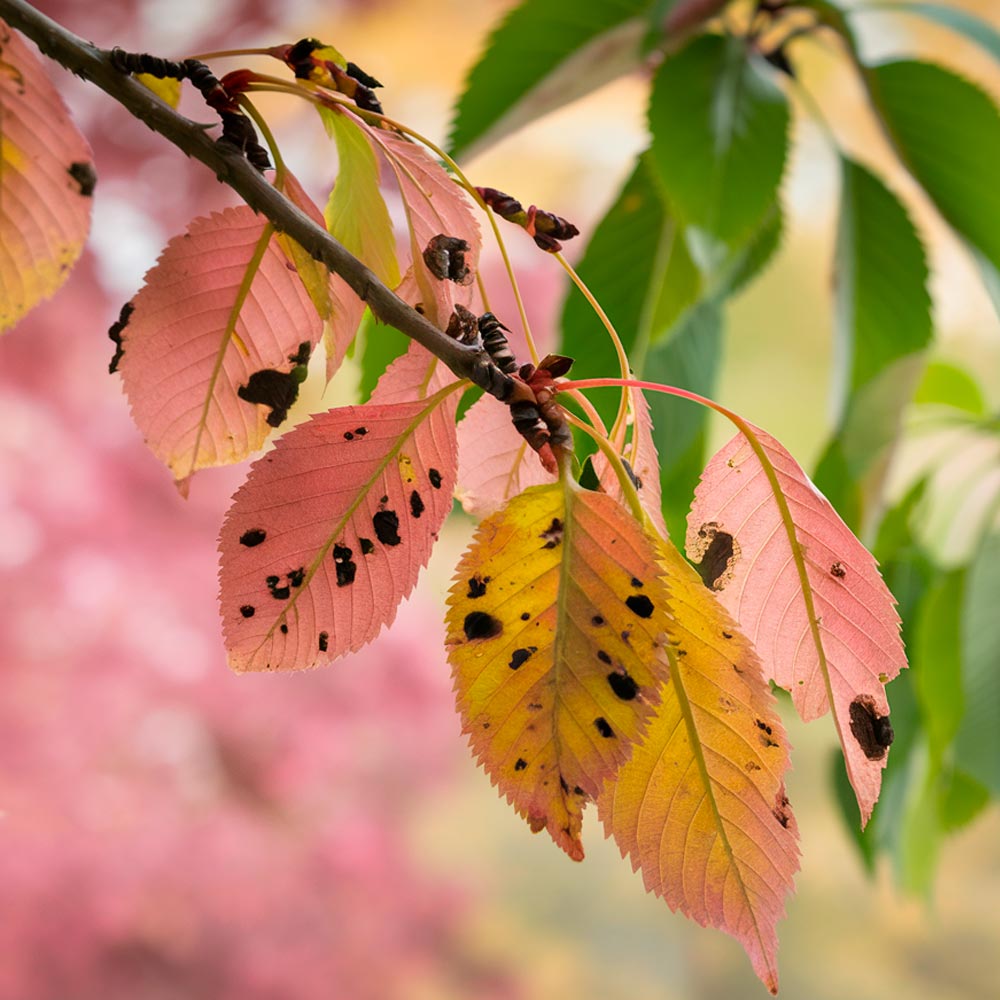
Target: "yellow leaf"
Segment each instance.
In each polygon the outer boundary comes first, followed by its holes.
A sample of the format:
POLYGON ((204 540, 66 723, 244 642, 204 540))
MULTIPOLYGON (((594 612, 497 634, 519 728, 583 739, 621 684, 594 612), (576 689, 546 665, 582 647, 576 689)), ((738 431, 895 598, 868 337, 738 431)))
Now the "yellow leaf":
POLYGON ((147 74, 135 74, 134 79, 143 85, 171 107, 176 109, 179 105, 181 93, 181 80, 171 77, 161 78, 147 74))
POLYGON ((669 541, 660 541, 660 557, 668 589, 670 678, 659 688, 659 702, 642 743, 604 789, 596 805, 606 830, 641 872, 646 888, 703 925, 710 924, 739 939, 760 978, 773 993, 777 988, 775 924, 784 914, 784 900, 798 866, 797 829, 785 794, 784 777, 789 765, 789 746, 754 649, 702 581, 669 541))
POLYGON ((573 483, 556 483, 527 490, 481 524, 472 545, 461 561, 449 598, 448 643, 460 711, 473 751, 502 793, 536 832, 545 827, 558 845, 577 861, 583 857, 580 833, 583 807, 627 758, 642 734, 658 694, 667 598, 651 541, 617 501, 606 495, 582 490, 573 483))

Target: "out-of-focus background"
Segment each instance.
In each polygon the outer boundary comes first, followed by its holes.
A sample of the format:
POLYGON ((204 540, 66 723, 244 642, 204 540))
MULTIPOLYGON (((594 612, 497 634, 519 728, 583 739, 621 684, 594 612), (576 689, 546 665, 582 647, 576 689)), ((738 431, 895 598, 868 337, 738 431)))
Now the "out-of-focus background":
MULTIPOLYGON (((548 1000, 707 1000, 765 995, 736 942, 686 921, 649 896, 590 817, 586 861, 576 866, 516 817, 472 763, 461 736, 441 641, 442 595, 472 523, 456 517, 413 599, 374 646, 327 669, 299 676, 233 676, 225 665, 216 605, 216 537, 222 514, 245 469, 202 472, 183 502, 131 423, 118 380, 106 373, 112 348, 104 333, 168 239, 196 215, 234 203, 232 194, 89 87, 56 72, 76 118, 94 146, 99 179, 91 247, 64 289, 3 339, 0 362, 0 1000, 265 1000, 548 1000)), ((826 721, 804 726, 788 715, 795 761, 789 789, 801 829, 803 864, 781 933, 782 997, 960 1000, 1000 997, 1000 819, 995 808, 946 844, 929 900, 901 894, 885 861, 869 879, 835 808, 829 777, 835 737, 826 721)), ((319 36, 383 81, 386 110, 436 139, 445 138, 451 102, 505 2, 399 0, 195 3, 191 0, 51 0, 38 6, 93 41, 170 56, 319 36)), ((796 155, 784 188, 789 227, 776 263, 732 305, 721 401, 777 434, 808 469, 828 432, 832 319, 829 262, 833 242, 835 163, 817 128, 798 115, 796 155)), ((644 137, 644 80, 631 77, 535 124, 465 165, 474 182, 508 190, 575 220, 586 234, 607 208, 644 137)), ((1000 401, 1000 328, 965 253, 893 163, 840 61, 819 46, 802 65, 805 80, 825 100, 842 141, 881 168, 915 208, 933 264, 938 353, 974 369, 994 411, 1000 401)), ((1000 76, 980 52, 952 35, 887 15, 871 15, 861 35, 868 51, 938 56, 1000 96, 1000 76)), ((336 173, 335 154, 308 108, 264 102, 292 168, 322 197, 336 173)), ((565 287, 557 265, 514 232, 510 242, 536 332, 551 339, 565 287)), ((300 414, 336 400, 310 381, 300 414)), ((997 23, 993 2, 963 4, 997 23)))

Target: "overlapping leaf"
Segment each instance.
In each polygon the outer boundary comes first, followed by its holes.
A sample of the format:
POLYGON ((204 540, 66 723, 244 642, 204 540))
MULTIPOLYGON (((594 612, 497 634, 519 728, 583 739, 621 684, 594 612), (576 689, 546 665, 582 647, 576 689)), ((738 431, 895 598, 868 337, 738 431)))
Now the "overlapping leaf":
POLYGON ((220 601, 230 665, 237 671, 305 669, 359 649, 394 619, 399 602, 411 591, 451 507, 456 465, 455 415, 458 393, 441 388, 455 381, 449 371, 417 345, 388 370, 368 405, 337 408, 319 415, 282 437, 273 451, 255 463, 245 484, 237 493, 221 531, 220 601))
POLYGON ((705 580, 752 641, 764 665, 765 676, 788 689, 801 716, 808 721, 831 709, 864 823, 877 799, 891 735, 886 721, 889 713, 884 687, 906 664, 893 597, 880 577, 875 562, 789 454, 773 437, 752 427, 753 441, 739 433, 711 459, 703 474, 688 520, 687 551, 705 580))
POLYGON ((603 781, 615 773, 641 738, 659 686, 662 658, 660 644, 666 598, 652 545, 639 526, 612 497, 559 483, 531 488, 480 524, 474 542, 460 562, 448 602, 448 643, 459 707, 474 752, 500 790, 536 832, 546 828, 555 842, 575 860, 584 856, 580 836, 583 805, 599 794, 603 781))
POLYGON ((470 74, 458 106, 450 140, 453 156, 472 157, 496 140, 536 118, 586 94, 638 65, 650 0, 587 0, 527 0, 512 10, 491 36, 478 63, 470 74))
POLYGON ((456 304, 471 307, 474 275, 477 270, 481 245, 480 227, 467 197, 441 166, 422 147, 392 132, 368 128, 369 139, 385 154, 394 173, 404 202, 410 235, 412 266, 423 309, 429 320, 442 329, 446 328, 456 304), (428 268, 424 254, 432 240, 441 236, 465 242, 469 248, 462 254, 466 274, 460 281, 434 275, 428 268))
POLYGON ((280 425, 297 393, 297 369, 321 337, 321 323, 310 299, 264 220, 245 205, 193 221, 185 234, 171 240, 130 305, 133 310, 120 334, 122 355, 118 365, 134 418, 152 451, 169 467, 182 489, 197 469, 240 461, 261 447, 273 428, 280 425))
MULTIPOLYGON (((328 380, 336 373, 357 332, 365 307, 364 303, 339 275, 329 272, 325 266, 310 255, 295 241, 283 234, 278 234, 278 240, 286 254, 295 266, 301 280, 320 317, 325 321, 323 338, 326 351, 326 372, 328 380)), ((293 174, 286 172, 282 189, 288 198, 322 228, 325 224, 324 217, 293 174)))
POLYGON ((81 252, 89 230, 93 190, 96 179, 90 147, 70 118, 67 109, 36 58, 19 36, 0 20, 0 332, 6 330, 64 283, 81 252))
POLYGON ((797 828, 785 793, 784 776, 789 766, 789 746, 753 648, 670 542, 659 549, 668 589, 670 677, 661 684, 659 701, 645 737, 598 799, 598 811, 608 833, 641 872, 646 888, 703 925, 715 926, 740 940, 758 976, 773 993, 777 991, 775 924, 784 916, 784 901, 798 867, 797 828))
POLYGON ((459 462, 456 495, 466 512, 481 517, 494 513, 515 496, 531 486, 554 482, 554 476, 545 470, 536 454, 513 425, 509 409, 491 397, 485 396, 471 406, 458 425, 459 462))

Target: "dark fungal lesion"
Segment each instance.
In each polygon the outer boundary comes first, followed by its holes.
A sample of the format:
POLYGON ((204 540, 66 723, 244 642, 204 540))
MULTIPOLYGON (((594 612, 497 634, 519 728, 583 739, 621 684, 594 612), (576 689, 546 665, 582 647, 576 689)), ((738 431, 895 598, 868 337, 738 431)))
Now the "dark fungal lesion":
POLYGON ((241 535, 239 541, 241 545, 248 547, 254 547, 264 542, 266 538, 266 530, 255 528, 246 531, 241 535))
POLYGON ((290 596, 290 586, 281 586, 281 578, 277 575, 270 575, 265 578, 265 583, 272 597, 278 600, 287 600, 290 596))
POLYGON ((448 280, 461 285, 470 284, 474 277, 464 257, 472 249, 466 240, 444 234, 438 234, 430 239, 422 254, 424 262, 431 274, 439 280, 448 280))
POLYGON ((329 635, 327 631, 321 631, 318 636, 318 648, 320 652, 324 652, 328 651, 329 635))
POLYGON ((637 696, 639 691, 639 687, 633 678, 625 671, 613 671, 607 675, 607 680, 613 692, 619 699, 627 701, 634 700, 637 696))
POLYGON ((247 384, 238 387, 237 394, 241 399, 252 404, 267 406, 270 411, 265 418, 268 426, 279 427, 287 417, 288 411, 298 398, 299 386, 306 379, 308 362, 311 354, 311 344, 303 341, 295 354, 289 355, 288 359, 292 366, 288 372, 275 369, 263 369, 251 374, 247 384))
POLYGON ((246 604, 240 607, 240 612, 243 618, 250 618, 254 616, 256 608, 252 605, 246 604))
POLYGON ((333 548, 333 559, 335 566, 337 587, 344 587, 353 583, 356 577, 357 567, 356 563, 352 561, 353 549, 336 543, 333 548))
POLYGON ((286 623, 282 623, 279 627, 282 634, 288 634, 289 627, 286 623))
POLYGON ((468 579, 468 590, 467 597, 471 599, 477 599, 483 597, 487 592, 487 587, 491 580, 490 576, 480 577, 477 575, 468 579))
POLYGON ((606 651, 602 650, 598 650, 597 654, 597 658, 603 663, 607 665, 611 665, 612 661, 611 657, 606 651))
POLYGON ((431 486, 435 489, 440 489, 442 484, 442 477, 440 472, 435 468, 430 468, 428 471, 428 476, 431 486))
POLYGON ((409 499, 409 503, 411 515, 416 519, 421 516, 425 509, 425 505, 419 492, 415 488, 411 493, 409 499))
POLYGON ((836 578, 841 579, 846 578, 846 570, 841 561, 835 561, 830 568, 830 574, 836 578))
POLYGON ((615 734, 607 720, 602 717, 599 717, 594 720, 594 726, 603 738, 613 738, 615 734))
POLYGON ((380 510, 373 515, 372 523, 377 538, 382 544, 392 546, 399 545, 402 540, 398 532, 399 524, 398 515, 392 510, 380 510))
POLYGON ((849 710, 851 731, 868 760, 882 760, 886 755, 888 749, 894 740, 894 732, 888 715, 880 715, 873 698, 862 694, 852 702, 849 710))
POLYGON ((508 665, 511 670, 517 670, 528 660, 533 653, 537 651, 537 647, 533 646, 523 648, 515 649, 512 655, 508 665))
POLYGON ((550 549, 554 548, 561 543, 563 535, 563 525, 561 519, 557 518, 553 518, 549 526, 541 533, 540 537, 546 541, 542 549, 550 549))
POLYGON ((108 336, 115 345, 115 352, 109 364, 109 373, 114 374, 117 370, 124 353, 124 348, 122 335, 134 311, 134 304, 130 300, 122 306, 118 319, 108 330, 108 336))
POLYGON ((502 633, 503 629, 502 623, 493 616, 485 612, 475 611, 466 615, 463 624, 463 630, 468 640, 479 640, 492 638, 502 633))
POLYGON ((642 594, 638 595, 631 595, 624 601, 628 608, 639 617, 647 619, 652 616, 654 609, 654 605, 648 596, 642 594))
POLYGON ((521 771, 527 768, 528 764, 523 758, 518 758, 514 766, 515 771, 521 771))
POLYGON ((362 555, 370 555, 374 550, 374 543, 369 538, 363 537, 359 537, 359 544, 362 555))
POLYGON ((735 565, 740 557, 740 547, 733 535, 723 530, 717 522, 707 522, 699 528, 691 556, 695 561, 695 567, 702 579, 705 586, 717 591, 724 589, 732 579, 735 565))
POLYGON ((598 627, 605 625, 605 619, 600 615, 594 615, 591 619, 591 624, 598 627))
POLYGON ((67 173, 78 186, 80 195, 84 197, 92 197, 97 181, 97 175, 92 163, 85 161, 75 161, 67 169, 67 173))

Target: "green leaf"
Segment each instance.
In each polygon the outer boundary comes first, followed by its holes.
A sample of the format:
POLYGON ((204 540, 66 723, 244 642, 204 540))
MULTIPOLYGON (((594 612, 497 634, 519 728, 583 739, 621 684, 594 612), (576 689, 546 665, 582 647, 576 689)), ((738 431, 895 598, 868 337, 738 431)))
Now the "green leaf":
POLYGON ((922 364, 920 353, 932 338, 931 302, 927 289, 928 272, 923 246, 903 206, 875 175, 847 158, 842 160, 842 193, 835 259, 836 394, 840 416, 835 433, 816 470, 817 484, 855 531, 863 527, 867 510, 880 493, 886 461, 898 435, 902 408, 908 403, 922 364))
POLYGON ((914 403, 922 405, 936 405, 947 406, 977 416, 986 416, 987 410, 986 403, 979 385, 967 371, 953 364, 942 361, 934 361, 927 365, 913 398, 914 403))
MULTIPOLYGON (((673 325, 682 311, 698 297, 702 279, 688 256, 681 228, 669 213, 651 167, 648 155, 644 155, 593 235, 577 271, 599 301, 621 337, 635 372, 641 376, 645 371, 644 360, 651 342, 661 339, 673 325)), ((584 297, 571 285, 562 314, 563 351, 575 358, 573 377, 600 377, 617 371, 618 361, 606 329, 584 297)), ((606 422, 613 419, 619 402, 612 393, 602 393, 595 397, 595 404, 606 422)))
POLYGON ((786 97, 740 39, 704 35, 664 61, 655 78, 649 113, 653 157, 672 205, 685 224, 701 228, 716 240, 731 244, 745 241, 774 202, 785 164, 789 115, 786 97))
POLYGON ((324 213, 328 230, 349 251, 361 260, 386 284, 394 289, 401 279, 395 252, 396 242, 392 223, 379 187, 379 169, 375 154, 363 131, 345 115, 320 108, 324 123, 336 141, 339 161, 339 172, 324 213))
POLYGON ((981 784, 960 771, 953 769, 943 775, 939 792, 939 813, 942 827, 946 833, 954 832, 966 826, 974 820, 988 804, 990 798, 989 791, 981 784))
POLYGON ((918 2, 907 0, 900 0, 891 4, 875 4, 854 9, 850 12, 852 17, 871 12, 915 15, 939 24, 961 34, 981 47, 995 59, 1000 61, 1000 33, 990 24, 969 11, 941 4, 918 2))
POLYGON ((1000 672, 997 652, 1000 648, 1000 617, 997 613, 997 596, 1000 592, 1000 530, 995 529, 981 544, 968 572, 961 626, 963 644, 962 687, 967 710, 955 740, 955 764, 972 778, 983 784, 995 795, 1000 795, 1000 672))
MULTIPOLYGON (((708 412, 704 407, 660 393, 650 393, 648 397, 653 423, 653 437, 661 463, 661 488, 664 519, 671 537, 684 538, 687 514, 707 458, 708 412)), ((688 389, 703 395, 712 395, 721 364, 723 336, 723 312, 718 303, 707 301, 699 304, 685 315, 676 334, 649 353, 643 376, 651 380, 688 389)))
POLYGON ((904 163, 927 192, 946 220, 994 269, 1000 269, 1000 186, 996 181, 1000 152, 1000 114, 988 95, 976 85, 941 67, 918 61, 899 61, 882 64, 868 71, 867 77, 873 101, 904 163))
POLYGON ((456 157, 470 158, 495 141, 535 119, 586 94, 638 66, 650 0, 527 0, 512 10, 491 35, 478 62, 471 71, 457 107, 450 138, 451 154, 456 157))
POLYGON ((922 715, 932 762, 939 763, 957 732, 965 711, 961 671, 962 649, 961 622, 965 585, 965 570, 955 570, 940 576, 926 595, 916 615, 916 639, 911 654, 917 696, 922 715))
POLYGON ((361 344, 359 361, 360 367, 359 395, 362 400, 369 399, 373 390, 388 367, 395 359, 407 353, 411 339, 393 327, 376 321, 371 312, 366 309, 360 328, 358 340, 361 344))

